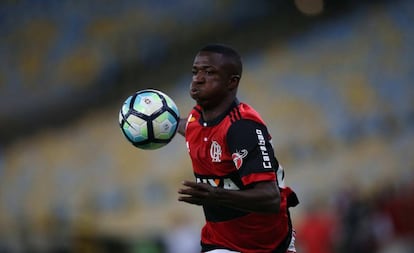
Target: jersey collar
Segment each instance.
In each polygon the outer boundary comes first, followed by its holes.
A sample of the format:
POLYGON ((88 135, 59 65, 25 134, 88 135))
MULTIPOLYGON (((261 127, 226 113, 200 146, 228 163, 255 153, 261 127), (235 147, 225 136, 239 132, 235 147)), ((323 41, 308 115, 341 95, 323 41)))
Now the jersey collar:
POLYGON ((200 114, 199 123, 203 126, 214 126, 219 124, 229 113, 232 109, 238 106, 240 102, 239 102, 237 98, 235 98, 235 99, 230 106, 225 112, 214 119, 210 121, 204 121, 201 111, 200 110, 200 114))

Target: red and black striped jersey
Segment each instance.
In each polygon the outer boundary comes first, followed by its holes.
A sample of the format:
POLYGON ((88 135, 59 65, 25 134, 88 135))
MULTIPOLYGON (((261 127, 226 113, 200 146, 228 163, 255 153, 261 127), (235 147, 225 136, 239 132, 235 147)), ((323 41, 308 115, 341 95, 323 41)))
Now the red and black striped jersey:
MULTIPOLYGON (((204 182, 216 187, 220 187, 231 190, 241 190, 248 189, 252 184, 262 181, 273 181, 278 184, 276 173, 279 167, 271 142, 271 137, 264 122, 258 113, 248 104, 235 101, 226 113, 209 122, 204 121, 201 115, 201 109, 197 106, 190 112, 187 122, 185 135, 187 148, 192 162, 193 169, 197 182, 204 182)), ((281 211, 274 214, 267 214, 253 213, 242 211, 228 207, 208 205, 203 206, 206 222, 202 230, 201 239, 203 250, 219 248, 224 248, 239 251, 244 253, 255 252, 274 252, 286 240, 290 229, 286 198, 281 190, 281 211)))

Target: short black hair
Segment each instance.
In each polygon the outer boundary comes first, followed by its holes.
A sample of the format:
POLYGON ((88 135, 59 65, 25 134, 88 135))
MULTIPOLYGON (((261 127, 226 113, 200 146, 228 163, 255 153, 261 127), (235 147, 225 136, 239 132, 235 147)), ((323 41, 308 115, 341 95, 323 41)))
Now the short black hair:
POLYGON ((199 52, 203 51, 206 52, 212 52, 222 54, 233 62, 235 68, 234 72, 235 71, 237 75, 241 76, 243 67, 241 57, 239 53, 233 48, 229 46, 222 44, 208 44, 200 49, 199 52))

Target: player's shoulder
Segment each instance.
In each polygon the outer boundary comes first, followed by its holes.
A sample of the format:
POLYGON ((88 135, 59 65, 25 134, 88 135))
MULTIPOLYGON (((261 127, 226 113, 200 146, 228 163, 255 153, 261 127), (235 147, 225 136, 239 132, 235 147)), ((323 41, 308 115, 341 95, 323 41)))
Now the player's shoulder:
POLYGON ((201 111, 202 111, 200 106, 198 105, 197 105, 193 107, 190 111, 188 115, 188 122, 192 122, 198 120, 201 116, 201 111))
POLYGON ((255 137, 258 134, 268 136, 267 126, 261 116, 252 106, 248 104, 243 102, 239 102, 236 107, 233 108, 233 112, 229 115, 235 114, 233 115, 239 115, 236 120, 234 120, 229 128, 228 132, 228 136, 236 136, 236 138, 247 138, 247 136, 251 136, 255 137))
MULTIPOLYGON (((254 133, 258 130, 267 132, 267 128, 262 122, 255 120, 254 120, 247 118, 242 118, 232 123, 230 127, 229 128, 229 133, 239 133, 243 134, 254 133)), ((242 137, 244 136, 239 136, 242 137)))
POLYGON ((252 106, 247 103, 243 102, 239 102, 238 105, 232 110, 236 110, 239 115, 240 115, 239 118, 241 120, 249 120, 257 122, 264 125, 265 123, 258 111, 255 110, 252 106))

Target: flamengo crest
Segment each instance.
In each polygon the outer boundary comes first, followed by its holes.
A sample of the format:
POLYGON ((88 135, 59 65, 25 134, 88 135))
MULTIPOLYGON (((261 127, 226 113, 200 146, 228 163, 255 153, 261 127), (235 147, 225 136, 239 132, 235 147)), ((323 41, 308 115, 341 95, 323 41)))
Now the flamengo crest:
POLYGON ((212 141, 212 143, 210 149, 210 155, 212 159, 212 162, 221 162, 221 159, 222 151, 221 147, 217 141, 212 141))

